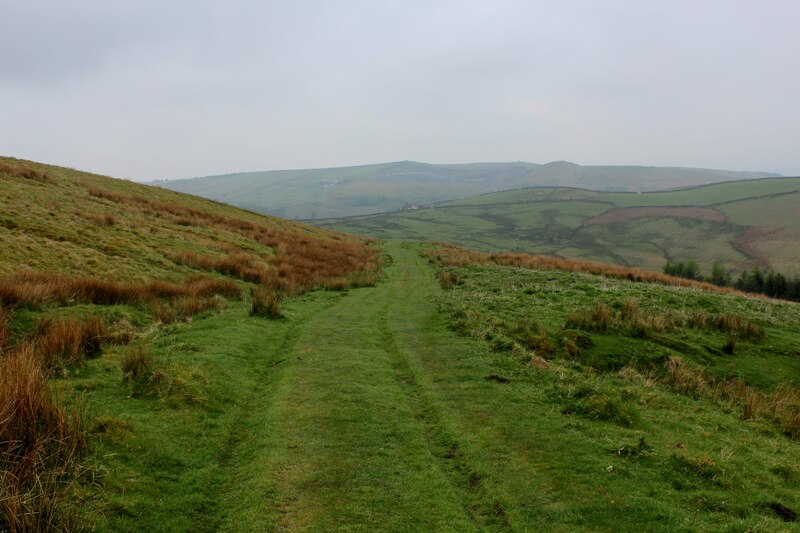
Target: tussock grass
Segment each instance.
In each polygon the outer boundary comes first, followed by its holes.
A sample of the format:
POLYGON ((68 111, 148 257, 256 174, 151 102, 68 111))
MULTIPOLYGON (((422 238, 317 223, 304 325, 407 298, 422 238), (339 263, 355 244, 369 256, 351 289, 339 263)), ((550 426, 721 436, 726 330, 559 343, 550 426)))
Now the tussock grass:
POLYGON ((268 269, 263 266, 260 258, 251 253, 241 252, 234 252, 221 257, 208 254, 203 255, 184 249, 175 256, 175 260, 182 264, 237 277, 245 281, 262 284, 268 284, 271 279, 268 269))
POLYGON ((85 358, 95 357, 100 354, 104 343, 108 337, 108 332, 98 317, 92 317, 85 320, 59 319, 61 320, 47 319, 39 323, 36 330, 32 341, 41 364, 48 372, 62 366, 81 363, 85 358))
POLYGON ((9 312, 0 304, 0 353, 2 353, 2 350, 8 347, 11 343, 10 320, 9 312))
POLYGON ((440 285, 443 289, 449 289, 453 287, 464 283, 455 272, 442 270, 442 271, 437 272, 436 276, 439 281, 440 285))
POLYGON ((153 364, 152 359, 144 345, 135 345, 129 347, 125 354, 121 364, 121 368, 123 375, 123 379, 129 383, 148 379, 153 373, 153 364))
POLYGON ((74 277, 53 273, 47 273, 24 270, 0 280, 0 305, 11 306, 20 306, 37 309, 47 304, 68 305, 79 303, 89 303, 102 305, 133 304, 151 301, 157 298, 174 298, 193 295, 208 296, 215 294, 235 298, 240 296, 240 291, 234 282, 201 277, 189 277, 184 284, 159 281, 139 283, 127 283, 91 278, 74 277))
POLYGON ((24 166, 18 165, 12 165, 0 162, 0 173, 4 173, 13 176, 19 177, 37 182, 43 184, 51 184, 55 182, 44 172, 24 166))
POLYGON ((84 446, 82 420, 74 413, 69 413, 55 402, 46 384, 39 359, 32 346, 26 345, 17 351, 0 355, 0 446, 0 529, 12 531, 37 531, 75 529, 77 525, 72 517, 63 513, 60 506, 66 490, 65 482, 77 466, 76 461, 84 446))
POLYGON ((282 296, 274 290, 266 287, 254 287, 251 291, 251 298, 250 315, 271 318, 275 319, 283 316, 279 308, 279 304, 282 296))
MULTIPOLYGON (((139 208, 152 215, 171 218, 173 222, 181 226, 201 226, 234 233, 275 251, 275 256, 266 258, 272 268, 268 270, 258 264, 263 259, 249 253, 231 252, 223 258, 200 254, 187 250, 179 252, 175 257, 176 261, 199 268, 218 271, 257 283, 270 285, 284 292, 291 294, 323 286, 339 278, 349 278, 360 273, 375 273, 379 268, 377 253, 362 241, 318 238, 287 231, 244 220, 217 214, 169 202, 155 201, 140 196, 124 195, 92 187, 88 192, 92 196, 139 208)), ((361 277, 356 282, 364 283, 365 278, 361 277)), ((354 286, 351 280, 347 286, 354 286)))

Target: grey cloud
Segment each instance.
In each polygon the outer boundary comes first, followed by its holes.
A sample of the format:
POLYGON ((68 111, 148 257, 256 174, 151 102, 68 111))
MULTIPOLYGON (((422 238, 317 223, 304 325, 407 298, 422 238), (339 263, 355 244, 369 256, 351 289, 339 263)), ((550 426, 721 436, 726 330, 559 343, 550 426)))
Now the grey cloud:
POLYGON ((791 1, 596 2, 464 1, 135 2, 51 1, 3 4, 0 13, 9 24, 0 35, 0 140, 3 153, 139 179, 185 177, 229 171, 350 164, 406 159, 442 162, 521 159, 541 162, 563 158, 586 164, 664 164, 758 170, 800 169, 792 142, 800 133, 800 106, 795 105, 800 37, 792 28, 800 9, 791 1))

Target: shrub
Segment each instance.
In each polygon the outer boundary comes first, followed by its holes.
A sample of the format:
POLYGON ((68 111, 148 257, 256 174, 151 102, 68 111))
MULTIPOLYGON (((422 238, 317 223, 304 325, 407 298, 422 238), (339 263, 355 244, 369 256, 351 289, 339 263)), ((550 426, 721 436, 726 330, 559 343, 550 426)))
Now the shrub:
POLYGON ((251 288, 251 304, 250 315, 271 318, 275 319, 283 316, 279 309, 280 296, 275 290, 265 287, 258 287, 251 288))

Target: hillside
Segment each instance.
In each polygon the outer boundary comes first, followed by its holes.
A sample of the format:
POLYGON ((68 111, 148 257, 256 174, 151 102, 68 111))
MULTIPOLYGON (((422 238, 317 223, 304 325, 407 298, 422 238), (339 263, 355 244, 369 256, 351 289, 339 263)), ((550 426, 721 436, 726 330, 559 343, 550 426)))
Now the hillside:
POLYGON ((564 188, 532 188, 488 194, 409 211, 315 222, 321 225, 380 239, 409 239, 446 242, 485 251, 514 251, 555 255, 568 258, 593 260, 659 271, 666 261, 697 261, 705 273, 716 260, 735 275, 757 266, 765 270, 772 268, 791 275, 800 274, 800 223, 796 213, 800 212, 800 178, 772 178, 723 183, 679 190, 647 193, 613 193, 564 188))
POLYGON ((7 531, 551 531, 792 531, 800 511, 800 306, 687 280, 619 267, 515 255, 490 255, 451 247, 395 242, 380 245, 347 235, 251 213, 195 197, 56 167, 0 158, 2 269, 0 280, 0 531, 7 531))
POLYGON ((629 166, 581 166, 566 162, 555 162, 542 165, 520 162, 441 165, 404 161, 393 163, 340 168, 255 172, 157 182, 159 186, 225 202, 252 210, 295 219, 311 219, 348 216, 395 211, 406 205, 422 205, 490 192, 536 186, 563 186, 611 191, 648 191, 734 180, 764 177, 773 174, 702 169, 629 166))
POLYGON ((253 213, 215 202, 162 189, 62 168, 7 158, 0 158, 0 191, 3 201, 0 210, 0 239, 4 244, 0 264, 0 276, 27 269, 80 276, 92 276, 115 281, 176 280, 209 268, 192 263, 191 253, 210 262, 234 258, 256 271, 260 269, 267 273, 271 268, 278 276, 282 262, 297 268, 300 259, 315 263, 313 267, 320 268, 325 258, 312 256, 326 252, 346 254, 343 248, 364 246, 363 240, 334 232, 253 213))

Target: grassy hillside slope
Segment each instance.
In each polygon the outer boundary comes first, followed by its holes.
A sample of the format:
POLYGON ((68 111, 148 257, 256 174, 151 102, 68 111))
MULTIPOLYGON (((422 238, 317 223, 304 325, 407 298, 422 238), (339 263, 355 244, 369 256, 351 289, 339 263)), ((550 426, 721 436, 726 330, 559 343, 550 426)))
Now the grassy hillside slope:
POLYGON ((771 175, 766 173, 752 173, 705 169, 607 166, 581 166, 566 162, 555 162, 542 165, 521 162, 438 165, 407 161, 392 163, 340 168, 254 172, 159 182, 164 187, 221 201, 253 210, 290 218, 309 219, 347 216, 394 211, 408 204, 427 204, 489 192, 535 186, 556 186, 579 187, 595 190, 644 191, 703 184, 727 180, 750 179, 771 175))
POLYGON ((774 178, 723 183, 673 191, 642 193, 613 193, 561 188, 532 188, 488 194, 450 202, 419 210, 317 222, 330 227, 382 239, 413 239, 446 242, 486 251, 514 251, 556 255, 568 258, 593 260, 658 270, 668 261, 697 260, 706 273, 716 260, 735 275, 757 266, 763 269, 772 268, 791 275, 800 273, 800 222, 795 214, 800 211, 800 178, 774 178))
POLYGON ((0 239, 4 244, 0 261, 0 276, 24 268, 75 275, 99 276, 107 279, 137 281, 149 279, 180 278, 198 270, 197 265, 189 265, 178 256, 184 251, 219 259, 236 254, 245 254, 239 261, 252 263, 253 269, 278 270, 281 262, 297 262, 305 252, 305 259, 323 264, 322 258, 314 259, 308 252, 339 252, 346 257, 348 246, 363 246, 364 240, 242 210, 227 205, 158 188, 62 168, 0 157, 0 239))

